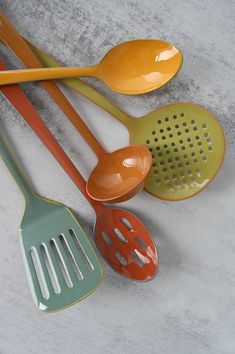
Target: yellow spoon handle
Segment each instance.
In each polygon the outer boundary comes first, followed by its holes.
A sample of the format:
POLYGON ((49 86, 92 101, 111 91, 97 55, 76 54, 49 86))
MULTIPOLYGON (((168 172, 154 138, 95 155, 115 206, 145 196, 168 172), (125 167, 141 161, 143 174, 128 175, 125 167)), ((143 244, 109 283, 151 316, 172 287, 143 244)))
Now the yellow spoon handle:
POLYGON ((0 85, 12 84, 33 81, 38 81, 64 78, 80 76, 95 76, 96 67, 83 67, 79 68, 46 68, 34 69, 12 70, 2 71, 0 74, 0 85))

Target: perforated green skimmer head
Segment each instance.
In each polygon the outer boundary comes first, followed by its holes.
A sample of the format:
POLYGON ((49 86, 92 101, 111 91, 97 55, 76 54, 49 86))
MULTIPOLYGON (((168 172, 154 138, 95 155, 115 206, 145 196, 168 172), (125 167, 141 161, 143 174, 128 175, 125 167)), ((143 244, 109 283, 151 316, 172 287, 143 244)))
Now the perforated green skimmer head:
POLYGON ((139 119, 136 119, 135 126, 130 131, 130 144, 142 144, 148 147, 153 159, 151 171, 145 183, 145 190, 157 197, 166 200, 181 200, 190 197, 204 189, 217 173, 223 161, 225 148, 224 134, 221 127, 213 115, 199 106, 188 103, 181 103, 165 106, 139 119))

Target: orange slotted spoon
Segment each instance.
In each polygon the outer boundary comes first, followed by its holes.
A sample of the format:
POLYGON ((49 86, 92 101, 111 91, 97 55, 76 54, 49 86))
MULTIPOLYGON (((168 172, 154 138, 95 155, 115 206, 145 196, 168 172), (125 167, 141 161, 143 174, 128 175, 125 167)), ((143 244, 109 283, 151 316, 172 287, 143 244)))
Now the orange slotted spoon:
MULTIPOLYGON (((19 87, 16 85, 0 86, 2 93, 23 118, 62 167, 94 209, 97 217, 94 230, 94 235, 96 244, 101 254, 109 265, 118 273, 132 280, 147 281, 151 280, 156 274, 158 266, 158 257, 155 245, 150 234, 141 221, 133 214, 126 210, 118 208, 110 208, 90 198, 86 190, 86 185, 81 175, 37 114, 33 107, 19 87)), ((0 70, 5 68, 3 64, 0 60, 0 70)))
MULTIPOLYGON (((74 126, 80 133, 96 155, 98 159, 98 163, 90 175, 88 179, 86 188, 89 195, 94 199, 99 201, 116 203, 125 201, 131 198, 143 188, 145 178, 146 178, 151 167, 152 159, 151 155, 146 147, 137 145, 129 146, 122 148, 110 153, 106 152, 99 143, 95 137, 82 120, 56 85, 54 82, 44 81, 40 84, 49 94, 69 119, 74 126)), ((42 65, 23 38, 18 33, 1 11, 0 14, 0 37, 2 40, 27 67, 42 67, 42 65)))

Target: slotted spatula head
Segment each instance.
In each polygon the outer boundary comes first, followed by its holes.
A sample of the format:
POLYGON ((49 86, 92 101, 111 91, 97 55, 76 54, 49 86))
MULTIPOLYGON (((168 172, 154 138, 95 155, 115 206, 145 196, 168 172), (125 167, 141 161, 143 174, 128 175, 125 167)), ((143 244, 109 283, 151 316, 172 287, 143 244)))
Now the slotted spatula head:
POLYGON ((158 266, 158 257, 156 247, 148 231, 140 220, 133 214, 123 209, 115 208, 105 208, 97 217, 95 228, 95 241, 100 252, 106 260, 109 265, 117 272, 132 280, 147 281, 151 280, 156 274, 158 266))
POLYGON ((158 198, 171 201, 176 201, 191 197, 205 188, 208 184, 215 176, 219 170, 223 161, 225 149, 225 143, 223 130, 214 116, 200 106, 189 103, 178 103, 169 105, 161 108, 139 119, 136 119, 135 129, 130 130, 130 143, 144 145, 149 148, 153 158, 151 170, 145 182, 145 190, 158 198))
POLYGON ((27 274, 36 306, 41 310, 50 312, 59 310, 81 300, 95 290, 100 283, 102 276, 102 271, 98 260, 92 247, 78 223, 68 208, 63 205, 35 196, 26 203, 26 210, 21 225, 21 246, 27 274))

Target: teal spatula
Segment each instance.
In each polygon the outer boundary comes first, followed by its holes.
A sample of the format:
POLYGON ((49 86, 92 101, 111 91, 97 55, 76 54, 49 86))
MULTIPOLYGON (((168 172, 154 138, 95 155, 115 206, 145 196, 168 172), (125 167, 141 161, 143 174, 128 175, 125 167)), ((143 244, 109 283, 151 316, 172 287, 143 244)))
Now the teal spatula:
POLYGON ((26 201, 26 206, 20 229, 20 240, 24 262, 31 290, 37 307, 41 310, 50 312, 59 310, 81 300, 97 288, 102 278, 102 271, 95 253, 83 231, 71 212, 67 207, 61 204, 41 197, 34 194, 28 186, 26 181, 11 155, 1 136, 0 137, 0 156, 11 173, 22 192, 26 201))

